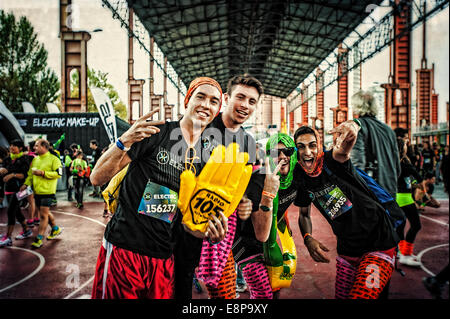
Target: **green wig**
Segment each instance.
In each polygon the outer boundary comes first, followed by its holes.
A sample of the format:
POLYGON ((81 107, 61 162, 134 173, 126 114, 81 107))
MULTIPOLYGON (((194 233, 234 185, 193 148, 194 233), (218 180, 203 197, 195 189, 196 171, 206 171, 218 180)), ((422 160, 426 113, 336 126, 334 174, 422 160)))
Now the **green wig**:
MULTIPOLYGON (((269 139, 266 144, 266 152, 271 149, 275 148, 278 143, 283 143, 287 147, 292 147, 296 148, 294 141, 290 136, 284 133, 279 133, 272 135, 269 139)), ((295 165, 297 162, 297 150, 290 157, 290 169, 288 175, 284 176, 280 175, 280 189, 284 189, 288 188, 291 184, 293 179, 293 173, 295 165)), ((272 171, 276 166, 272 157, 269 157, 270 164, 272 171)))

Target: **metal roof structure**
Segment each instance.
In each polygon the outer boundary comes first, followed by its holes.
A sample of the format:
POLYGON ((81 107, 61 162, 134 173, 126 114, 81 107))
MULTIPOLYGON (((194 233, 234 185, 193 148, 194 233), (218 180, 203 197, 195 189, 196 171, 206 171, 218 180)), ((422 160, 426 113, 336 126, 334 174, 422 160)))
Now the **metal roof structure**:
POLYGON ((273 1, 255 0, 239 1, 221 0, 217 1, 203 0, 126 0, 149 33, 154 39, 180 78, 187 84, 197 76, 209 76, 215 78, 225 91, 229 77, 237 74, 248 73, 256 77, 263 83, 266 94, 286 98, 371 12, 383 0, 337 0, 273 1))

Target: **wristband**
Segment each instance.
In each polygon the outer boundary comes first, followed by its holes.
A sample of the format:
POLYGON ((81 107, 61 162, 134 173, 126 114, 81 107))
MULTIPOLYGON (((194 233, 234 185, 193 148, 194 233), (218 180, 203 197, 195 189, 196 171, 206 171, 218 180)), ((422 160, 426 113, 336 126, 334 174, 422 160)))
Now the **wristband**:
POLYGON ((305 241, 307 237, 312 235, 310 233, 306 233, 303 237, 303 238, 305 241))
POLYGON ((117 139, 116 144, 117 147, 121 150, 125 152, 127 152, 131 149, 129 148, 124 146, 124 144, 119 140, 121 139, 117 139))
POLYGON ((264 192, 263 190, 262 195, 270 198, 273 199, 277 196, 276 195, 265 191, 264 192))

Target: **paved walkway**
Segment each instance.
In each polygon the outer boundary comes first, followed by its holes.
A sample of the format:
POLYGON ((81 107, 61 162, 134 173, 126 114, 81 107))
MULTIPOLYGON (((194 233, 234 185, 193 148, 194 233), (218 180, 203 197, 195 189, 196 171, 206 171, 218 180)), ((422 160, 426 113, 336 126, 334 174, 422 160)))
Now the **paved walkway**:
MULTIPOLYGON (((66 192, 57 192, 58 204, 52 209, 58 224, 63 227, 63 233, 55 241, 44 240, 44 246, 36 250, 29 249, 33 238, 19 241, 14 239, 12 248, 0 249, 0 299, 34 298, 47 299, 66 299, 89 298, 91 293, 93 276, 98 253, 106 224, 109 220, 102 217, 103 203, 101 199, 89 197, 92 188, 88 187, 85 192, 85 208, 81 210, 77 209, 74 202, 68 202, 66 192)), ((426 209, 421 218, 423 228, 417 237, 415 251, 422 261, 423 267, 417 269, 401 266, 407 276, 403 277, 397 272, 394 273, 391 284, 390 299, 431 299, 421 282, 422 277, 437 273, 449 260, 449 216, 448 198, 443 200, 441 209, 426 209)), ((312 216, 314 235, 324 243, 330 250, 328 254, 331 262, 327 264, 315 263, 310 257, 305 247, 297 226, 298 209, 292 205, 288 211, 297 248, 298 258, 297 271, 291 287, 281 291, 280 297, 284 299, 332 299, 334 295, 334 285, 336 248, 336 242, 329 226, 321 215, 316 211, 312 211, 312 216)), ((0 233, 4 232, 6 221, 6 209, 0 209, 0 233)), ((206 299, 207 295, 204 291, 200 294, 193 290, 193 299, 206 299)), ((18 224, 12 236, 16 236, 21 230, 18 224)), ((250 298, 248 293, 241 293, 240 299, 250 298)), ((445 290, 444 297, 448 300, 448 284, 445 290)), ((440 194, 438 185, 436 195, 440 194)))

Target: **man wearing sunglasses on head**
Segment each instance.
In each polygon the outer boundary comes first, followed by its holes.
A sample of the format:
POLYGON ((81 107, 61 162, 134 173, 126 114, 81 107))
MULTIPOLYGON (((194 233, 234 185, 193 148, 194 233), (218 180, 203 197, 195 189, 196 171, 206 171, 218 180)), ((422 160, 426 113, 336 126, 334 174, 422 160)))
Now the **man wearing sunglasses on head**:
POLYGON ((266 145, 266 151, 265 166, 254 172, 247 188, 246 194, 252 203, 252 209, 251 218, 246 220, 238 219, 237 229, 233 246, 233 254, 238 265, 242 271, 250 292, 251 299, 270 299, 275 298, 279 295, 273 293, 274 281, 281 279, 274 277, 273 268, 284 269, 276 276, 281 278, 287 268, 283 264, 281 252, 276 242, 277 228, 290 233, 286 212, 288 208, 294 201, 296 197, 297 187, 293 182, 293 173, 297 160, 296 148, 293 139, 284 133, 279 133, 271 136, 266 145), (272 219, 276 214, 277 220, 272 219))

